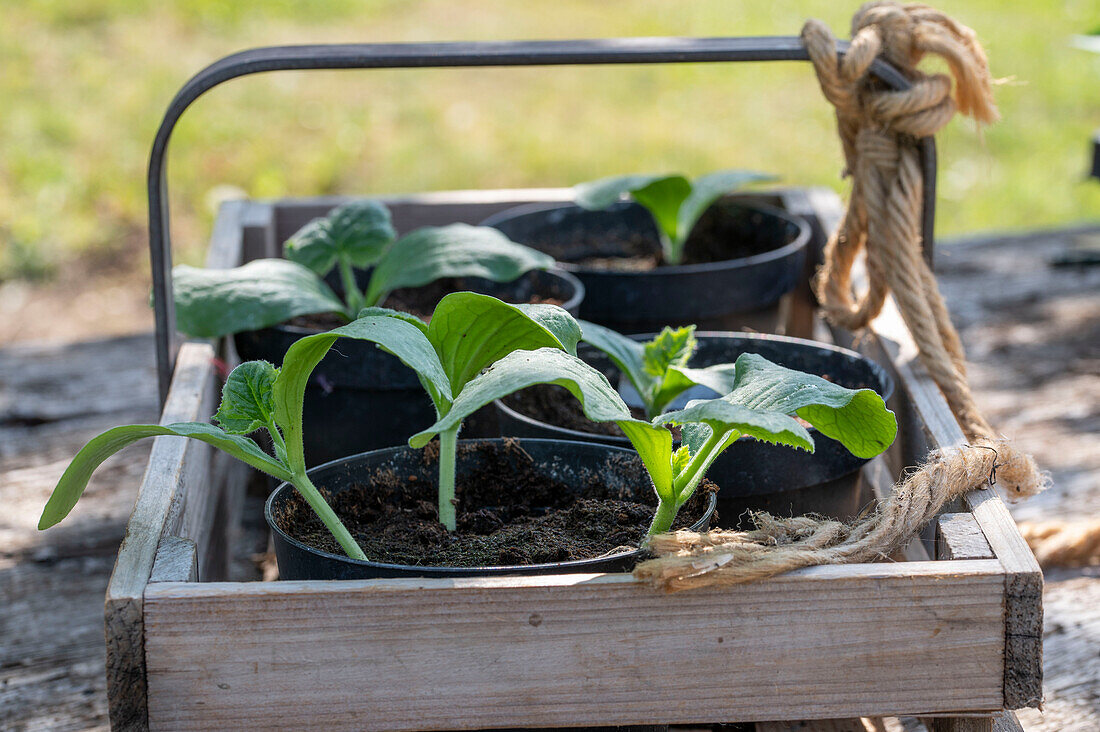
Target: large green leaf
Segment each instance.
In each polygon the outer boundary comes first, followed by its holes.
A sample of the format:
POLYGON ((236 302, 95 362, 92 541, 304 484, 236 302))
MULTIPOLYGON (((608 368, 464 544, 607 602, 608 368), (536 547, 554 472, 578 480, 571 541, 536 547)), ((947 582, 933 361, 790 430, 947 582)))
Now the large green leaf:
POLYGON ((682 248, 698 220, 709 207, 720 197, 732 191, 751 183, 777 180, 773 175, 747 170, 728 170, 711 173, 700 177, 693 181, 690 193, 679 207, 675 226, 677 243, 682 248))
POLYGON ((692 401, 686 408, 661 415, 654 421, 660 424, 674 424, 703 423, 719 434, 733 431, 775 444, 782 444, 813 452, 814 446, 812 437, 794 418, 782 412, 750 407, 730 402, 723 398, 692 401))
POLYGON ((662 246, 665 251, 666 259, 673 263, 679 263, 683 240, 679 235, 677 227, 680 208, 692 191, 692 186, 685 177, 678 175, 672 175, 657 179, 644 187, 633 190, 631 194, 635 201, 646 208, 652 215, 662 236, 662 246))
POLYGON ((457 396, 468 382, 480 372, 511 352, 518 350, 533 350, 545 347, 573 351, 580 336, 580 327, 564 309, 549 305, 510 305, 490 296, 469 292, 447 294, 437 305, 428 328, 428 336, 449 379, 452 394, 457 396))
POLYGON ((365 297, 366 304, 379 304, 389 292, 399 288, 421 286, 445 277, 478 277, 500 282, 508 282, 533 269, 548 269, 554 265, 553 257, 512 241, 497 229, 457 223, 446 226, 420 228, 399 239, 380 260, 372 273, 365 297))
POLYGON ((576 357, 553 346, 536 350, 517 350, 509 353, 492 364, 486 371, 467 383, 455 400, 449 412, 434 424, 410 438, 409 445, 421 448, 437 434, 454 429, 468 416, 493 401, 535 384, 556 384, 569 390, 581 403, 584 412, 589 419, 599 422, 631 421, 629 409, 602 374, 576 357))
POLYGON ((892 444, 897 432, 896 417, 886 407, 881 397, 870 389, 847 389, 817 376, 779 366, 756 354, 742 354, 737 360, 734 387, 722 400, 756 410, 799 415, 826 436, 839 441, 858 458, 870 458, 882 453, 892 444))
POLYGON ((636 174, 604 178, 574 186, 574 199, 579 206, 591 210, 605 209, 629 193, 634 200, 650 212, 659 231, 666 257, 673 261, 678 261, 671 248, 677 239, 677 216, 681 206, 691 193, 692 187, 688 180, 680 175, 657 175, 636 174))
POLYGON ((132 425, 113 428, 92 439, 78 453, 65 471, 45 506, 38 525, 38 529, 46 529, 56 524, 66 517, 82 495, 93 472, 107 458, 140 439, 153 436, 170 435, 198 439, 226 452, 252 466, 281 480, 291 480, 290 472, 260 449, 251 439, 237 435, 231 435, 212 425, 204 423, 177 423, 168 425, 132 425))
POLYGON ((307 267, 321 277, 327 275, 340 260, 356 267, 364 268, 372 265, 380 258, 396 235, 388 208, 378 200, 364 200, 344 204, 332 210, 327 216, 313 220, 293 235, 285 244, 285 258, 307 267))
POLYGON ((411 322, 406 314, 380 308, 364 310, 359 318, 346 326, 300 339, 288 349, 274 387, 276 424, 282 428, 291 467, 305 469, 302 436, 302 410, 305 390, 311 373, 338 338, 350 338, 374 342, 398 358, 416 372, 437 409, 446 409, 452 394, 448 378, 438 357, 422 326, 411 322))
POLYGON ((321 279, 303 265, 280 259, 259 259, 234 269, 202 269, 180 264, 173 269, 173 284, 178 331, 192 337, 213 338, 268 327, 301 315, 320 313, 344 313, 344 304, 321 279))
POLYGON ((603 326, 586 321, 580 321, 583 341, 595 347, 606 354, 620 371, 631 383, 643 398, 652 391, 655 380, 647 371, 645 361, 645 348, 642 343, 603 326))
POLYGON ((214 418, 221 428, 230 434, 245 435, 272 424, 275 411, 273 389, 279 371, 271 364, 265 361, 251 361, 240 364, 228 376, 222 390, 221 402, 214 418))

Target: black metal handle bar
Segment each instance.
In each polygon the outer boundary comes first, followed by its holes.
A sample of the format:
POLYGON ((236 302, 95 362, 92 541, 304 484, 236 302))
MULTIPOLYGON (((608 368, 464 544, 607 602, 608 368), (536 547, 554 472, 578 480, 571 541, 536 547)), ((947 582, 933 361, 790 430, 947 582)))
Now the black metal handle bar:
MULTIPOLYGON (((309 70, 635 64, 766 61, 809 61, 808 53, 799 37, 739 37, 735 38, 631 38, 552 41, 457 42, 435 43, 309 45, 255 48, 222 58, 196 74, 180 89, 166 111, 153 143, 148 170, 149 232, 155 314, 157 364, 162 405, 167 396, 176 354, 168 191, 165 166, 168 141, 182 113, 203 93, 233 78, 277 70, 309 70)), ((922 231, 925 256, 930 260, 933 249, 936 163, 935 140, 930 137, 920 140, 924 178, 922 231)), ((885 84, 896 90, 910 89, 910 83, 895 67, 876 59, 870 71, 885 84)), ((837 54, 844 55, 848 44, 840 43, 837 54)))

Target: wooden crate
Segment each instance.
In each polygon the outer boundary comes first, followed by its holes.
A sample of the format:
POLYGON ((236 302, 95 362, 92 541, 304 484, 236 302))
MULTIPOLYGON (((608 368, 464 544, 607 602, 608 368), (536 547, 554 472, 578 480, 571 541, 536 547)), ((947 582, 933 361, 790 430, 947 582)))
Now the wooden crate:
MULTIPOLYGON (((808 568, 744 587, 661 594, 618 574, 504 578, 245 583, 222 582, 231 534, 237 524, 248 470, 199 442, 163 436, 156 441, 105 600, 111 723, 117 729, 340 729, 393 730, 809 720, 898 715, 937 717, 936 729, 991 729, 994 712, 1037 705, 1041 696, 1041 572, 1001 500, 990 490, 971 492, 893 562, 808 568)), ((896 445, 865 468, 865 477, 880 495, 931 449, 965 441, 939 392, 915 359, 915 347, 892 302, 858 347, 888 368, 898 384, 892 403, 901 427, 896 445)), ((225 267, 278 252, 280 242, 304 222, 334 206, 336 198, 267 203, 237 202, 223 206, 214 228, 208 266, 225 267)), ((398 229, 457 221, 476 222, 515 203, 568 198, 562 189, 427 194, 390 200, 398 229)), ((214 343, 188 342, 181 349, 163 421, 207 420, 219 393, 214 343)), ((790 210, 813 215, 818 244, 837 213, 835 195, 820 191, 790 190, 765 195, 790 210)), ((815 333, 809 289, 804 285, 782 305, 790 333, 815 333)), ((817 337, 848 343, 847 335, 818 328, 817 337)))

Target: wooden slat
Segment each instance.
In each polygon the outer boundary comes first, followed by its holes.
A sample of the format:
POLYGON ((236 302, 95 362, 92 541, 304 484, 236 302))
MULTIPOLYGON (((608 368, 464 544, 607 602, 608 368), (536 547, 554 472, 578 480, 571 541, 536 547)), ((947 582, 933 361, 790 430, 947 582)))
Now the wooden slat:
POLYGON ((195 545, 193 541, 179 537, 170 536, 163 538, 157 551, 149 582, 193 582, 198 581, 198 569, 195 545))
MULTIPOLYGON (((1005 571, 1006 606, 1005 611, 1006 657, 1004 688, 1004 708, 1013 709, 1039 705, 1042 698, 1042 576, 1040 568, 1004 504, 992 489, 969 492, 963 499, 964 507, 971 512, 1005 571)), ((898 381, 897 387, 905 392, 912 411, 906 414, 909 445, 908 464, 914 464, 932 448, 960 446, 967 443, 942 394, 918 360, 916 346, 903 322, 894 300, 890 297, 873 325, 875 345, 889 358, 898 381)))
POLYGON ((984 559, 994 558, 993 552, 973 515, 968 513, 949 513, 940 515, 937 521, 936 538, 936 558, 940 560, 984 559))
POLYGON ((324 718, 326 728, 395 730, 586 724, 689 723, 719 719, 810 718, 989 709, 1001 703, 1003 581, 997 561, 816 566, 746 587, 661 595, 623 575, 575 575, 523 578, 388 580, 330 583, 317 582, 165 584, 149 585, 145 604, 151 725, 156 729, 304 728, 324 718))
MULTIPOLYGON (((204 443, 175 437, 158 437, 154 442, 147 468, 108 587, 105 600, 105 632, 107 648, 107 679, 110 716, 113 729, 143 729, 147 723, 147 690, 145 674, 144 630, 142 606, 144 590, 151 576, 162 537, 176 536, 191 540, 196 549, 196 564, 201 580, 211 537, 210 518, 219 498, 210 478, 212 448, 204 443)), ((215 409, 219 395, 213 347, 208 343, 189 342, 182 345, 160 423, 208 420, 215 409)), ((240 218, 247 202, 237 201, 224 203, 214 224, 206 265, 214 269, 239 265, 242 255, 242 230, 240 218)))
MULTIPOLYGON (((200 485, 206 480, 209 463, 209 445, 178 437, 159 437, 154 440, 148 464, 111 577, 105 599, 105 633, 107 649, 107 678, 110 715, 113 729, 142 729, 146 724, 146 683, 144 661, 143 595, 151 574, 161 537, 173 530, 173 518, 178 516, 179 495, 200 485)), ((186 343, 180 349, 175 374, 162 417, 162 423, 208 419, 217 392, 212 348, 206 344, 186 343)))
MULTIPOLYGON (((574 193, 568 188, 551 188, 547 189, 479 190, 451 191, 377 197, 390 208, 395 227, 400 234, 421 226, 435 226, 458 222, 476 224, 496 213, 517 205, 537 202, 572 201, 574 193)), ((281 200, 274 202, 276 223, 274 235, 279 245, 300 227, 314 218, 324 215, 332 208, 355 198, 351 197, 318 197, 281 200)))

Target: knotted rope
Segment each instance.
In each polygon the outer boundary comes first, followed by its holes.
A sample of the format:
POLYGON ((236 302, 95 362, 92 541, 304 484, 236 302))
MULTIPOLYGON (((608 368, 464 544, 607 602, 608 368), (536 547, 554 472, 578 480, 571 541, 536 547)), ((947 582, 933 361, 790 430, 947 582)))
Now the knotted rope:
POLYGON ((1001 439, 978 409, 965 377, 965 355, 934 277, 921 252, 922 175, 917 139, 933 135, 960 112, 986 124, 997 119, 987 59, 973 31, 928 6, 887 1, 865 3, 853 17, 851 45, 843 57, 838 59, 836 39, 823 23, 811 19, 801 33, 823 92, 836 109, 838 129, 853 190, 840 226, 825 248, 825 262, 816 279, 815 290, 828 320, 851 331, 862 330, 878 315, 891 291, 918 347, 921 361, 942 391, 971 445, 933 454, 867 517, 852 524, 806 517, 788 519, 755 513, 755 531, 677 532, 654 537, 649 546, 659 556, 637 566, 635 577, 669 590, 749 582, 812 564, 874 561, 900 548, 950 501, 997 478, 1013 496, 1034 496, 1048 483, 1032 459, 1001 439), (871 63, 880 55, 902 72, 913 86, 904 92, 885 89, 869 75, 871 63), (859 299, 852 298, 852 269, 860 252, 865 252, 869 286, 859 299), (945 59, 951 74, 926 74, 916 67, 927 53, 945 59))

